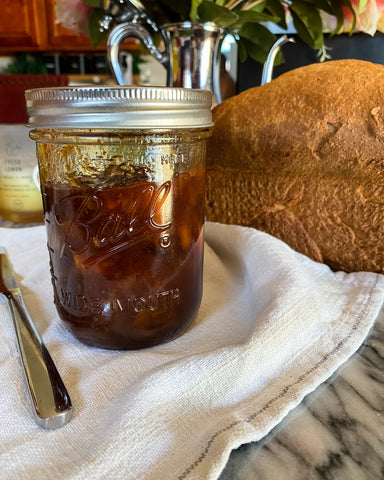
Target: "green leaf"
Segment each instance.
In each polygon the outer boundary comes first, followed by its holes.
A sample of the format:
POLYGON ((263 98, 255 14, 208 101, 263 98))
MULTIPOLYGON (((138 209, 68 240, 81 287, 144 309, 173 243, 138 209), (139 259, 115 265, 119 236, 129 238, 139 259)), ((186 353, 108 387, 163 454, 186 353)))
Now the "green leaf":
POLYGON ((244 25, 242 29, 239 32, 240 42, 244 51, 251 57, 257 61, 263 63, 276 40, 275 35, 270 32, 265 26, 258 24, 253 24, 249 23, 244 25))
POLYGON ((100 1, 98 0, 82 0, 82 2, 86 5, 90 7, 96 8, 100 8, 100 1))
POLYGON ((344 13, 341 5, 339 4, 333 6, 333 13, 330 14, 332 14, 336 17, 337 23, 335 28, 331 35, 332 36, 336 35, 342 28, 344 23, 344 13))
POLYGON ((247 58, 248 56, 247 52, 246 47, 243 40, 241 38, 237 41, 238 51, 239 62, 244 62, 247 58))
POLYGON ((270 12, 273 16, 279 19, 276 23, 277 24, 282 28, 286 30, 287 26, 285 16, 285 11, 284 7, 279 0, 267 0, 266 2, 265 9, 270 12))
POLYGON ((320 49, 323 45, 322 21, 319 13, 316 7, 312 4, 308 2, 299 0, 295 0, 289 7, 292 16, 293 22, 298 34, 303 41, 313 48, 320 49))
POLYGON ((293 23, 299 37, 307 44, 312 48, 321 49, 323 45, 323 35, 315 37, 311 31, 310 27, 308 28, 304 22, 300 19, 294 11, 291 12, 293 23))
POLYGON ((99 10, 94 9, 91 13, 89 20, 89 30, 90 40, 93 47, 95 47, 102 43, 106 43, 108 36, 108 32, 100 32, 100 28, 99 21, 103 18, 104 14, 99 10))
POLYGON ((238 33, 241 37, 246 38, 251 41, 259 43, 261 45, 265 44, 266 45, 272 46, 276 39, 275 35, 271 33, 269 29, 262 25, 258 24, 247 23, 240 29, 238 33))
POLYGON ((235 24, 237 27, 247 23, 272 22, 275 23, 279 21, 279 17, 273 16, 262 12, 248 11, 237 11, 238 18, 235 24))
POLYGON ((216 4, 211 1, 207 0, 203 0, 200 4, 198 8, 198 15, 201 22, 213 22, 219 25, 219 26, 226 27, 236 22, 238 18, 237 14, 231 11, 226 8, 216 4))
MULTIPOLYGON (((239 43, 242 49, 242 54, 238 56, 240 61, 244 61, 248 56, 252 58, 258 62, 263 64, 266 60, 271 47, 267 48, 266 44, 261 44, 252 42, 248 39, 240 37, 239 43)), ((283 61, 283 57, 280 51, 276 56, 275 60, 275 64, 279 64, 283 61)), ((241 51, 239 47, 239 52, 241 51)))
POLYGON ((192 22, 198 22, 199 20, 198 13, 198 9, 203 0, 192 0, 191 5, 190 14, 190 18, 192 22))
POLYGON ((260 11, 260 12, 264 11, 266 3, 268 2, 264 1, 262 2, 261 2, 253 7, 252 8, 251 10, 256 11, 260 11))
POLYGON ((338 1, 330 2, 332 1, 324 0, 305 0, 306 2, 311 4, 319 10, 322 10, 327 13, 333 16, 334 6, 338 4, 338 1))
POLYGON ((353 15, 353 20, 350 34, 352 34, 356 26, 356 20, 357 20, 355 11, 352 4, 349 0, 341 0, 342 5, 343 5, 349 8, 353 15))
POLYGON ((359 5, 359 10, 358 8, 359 13, 361 13, 367 4, 368 2, 368 0, 360 0, 359 5))
POLYGON ((241 38, 241 42, 246 53, 246 55, 245 59, 240 61, 244 61, 247 57, 250 57, 260 63, 264 63, 266 58, 267 58, 268 53, 259 45, 252 42, 247 39, 241 38))
POLYGON ((331 35, 334 35, 341 30, 342 27, 344 22, 344 14, 341 3, 335 2, 333 2, 335 3, 331 6, 330 11, 324 10, 325 11, 331 15, 335 15, 337 23, 335 28, 331 35))
POLYGON ((338 0, 334 1, 326 0, 305 0, 315 6, 318 10, 322 10, 328 14, 336 17, 337 24, 335 29, 332 33, 332 35, 336 34, 343 26, 344 18, 344 14, 342 8, 342 1, 338 0))

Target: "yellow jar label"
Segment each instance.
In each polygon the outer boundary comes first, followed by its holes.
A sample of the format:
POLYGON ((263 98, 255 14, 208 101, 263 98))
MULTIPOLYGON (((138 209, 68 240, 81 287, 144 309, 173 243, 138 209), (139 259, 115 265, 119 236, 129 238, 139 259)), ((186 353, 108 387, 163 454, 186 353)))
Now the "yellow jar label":
POLYGON ((41 194, 34 182, 32 176, 32 169, 23 169, 22 173, 18 176, 4 175, 0 175, 0 188, 1 210, 10 211, 29 212, 42 210, 42 205, 41 194))
POLYGON ((37 162, 34 143, 29 137, 27 128, 23 125, 6 125, 4 124, 0 126, 0 214, 4 219, 16 222, 33 222, 42 220, 42 205, 41 194, 32 177, 37 170, 37 162))

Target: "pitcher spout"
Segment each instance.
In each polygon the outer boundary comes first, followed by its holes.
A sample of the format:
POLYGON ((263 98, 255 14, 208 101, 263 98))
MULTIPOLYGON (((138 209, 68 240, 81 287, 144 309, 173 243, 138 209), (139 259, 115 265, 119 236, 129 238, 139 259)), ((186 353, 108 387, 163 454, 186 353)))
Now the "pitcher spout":
POLYGON ((274 63, 276 56, 280 50, 281 47, 286 43, 295 43, 294 38, 284 35, 278 39, 273 45, 264 64, 262 73, 261 86, 271 81, 273 75, 273 71, 274 63))

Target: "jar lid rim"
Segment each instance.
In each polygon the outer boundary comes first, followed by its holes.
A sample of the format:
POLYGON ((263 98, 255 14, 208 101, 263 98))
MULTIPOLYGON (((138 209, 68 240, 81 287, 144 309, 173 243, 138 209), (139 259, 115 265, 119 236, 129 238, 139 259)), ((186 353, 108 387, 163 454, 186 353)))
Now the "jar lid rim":
POLYGON ((212 100, 212 93, 206 90, 171 87, 102 86, 88 86, 84 87, 58 87, 33 89, 25 91, 26 105, 29 118, 28 126, 34 128, 159 128, 196 128, 212 126, 212 116, 211 112, 212 100))

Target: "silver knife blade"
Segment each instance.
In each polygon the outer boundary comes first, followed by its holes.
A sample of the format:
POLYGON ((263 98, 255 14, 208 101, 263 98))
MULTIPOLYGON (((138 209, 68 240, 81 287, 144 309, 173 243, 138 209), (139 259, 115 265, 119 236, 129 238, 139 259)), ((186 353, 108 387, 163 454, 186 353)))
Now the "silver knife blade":
POLYGON ((18 293, 17 290, 20 292, 17 282, 7 255, 6 251, 4 247, 0 247, 0 254, 2 259, 1 262, 1 275, 6 288, 13 293, 18 293))
POLYGON ((45 429, 54 429, 65 425, 70 419, 72 415, 72 405, 70 397, 53 361, 43 341, 26 308, 12 267, 4 247, 0 247, 0 293, 8 301, 12 315, 21 357, 32 403, 35 419, 38 425, 45 429))

